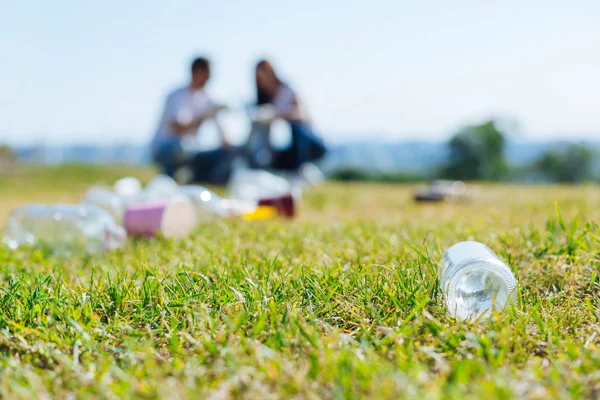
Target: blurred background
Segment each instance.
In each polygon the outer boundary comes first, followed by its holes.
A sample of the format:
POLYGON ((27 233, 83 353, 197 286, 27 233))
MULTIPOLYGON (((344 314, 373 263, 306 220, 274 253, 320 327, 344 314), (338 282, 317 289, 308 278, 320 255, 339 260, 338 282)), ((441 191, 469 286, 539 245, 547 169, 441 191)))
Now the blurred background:
MULTIPOLYGON (((403 2, 391 1, 305 1, 293 3, 260 0, 219 2, 181 1, 170 3, 151 1, 107 1, 96 4, 72 1, 3 2, 0 17, 0 147, 0 171, 7 172, 32 164, 83 163, 149 165, 148 147, 168 91, 187 82, 190 59, 199 54, 209 56, 214 64, 209 93, 232 108, 222 121, 235 144, 244 143, 250 129, 243 107, 254 100, 253 71, 256 59, 267 56, 304 97, 318 130, 331 149, 320 167, 334 179, 351 180, 407 181, 444 177, 472 180, 504 180, 526 182, 574 182, 600 179, 600 118, 600 2, 592 0, 557 1, 547 0, 484 2, 475 0, 403 2)), ((204 147, 211 148, 219 142, 215 130, 203 125, 199 136, 204 147)), ((275 129, 275 141, 284 147, 289 135, 284 125, 275 129)))

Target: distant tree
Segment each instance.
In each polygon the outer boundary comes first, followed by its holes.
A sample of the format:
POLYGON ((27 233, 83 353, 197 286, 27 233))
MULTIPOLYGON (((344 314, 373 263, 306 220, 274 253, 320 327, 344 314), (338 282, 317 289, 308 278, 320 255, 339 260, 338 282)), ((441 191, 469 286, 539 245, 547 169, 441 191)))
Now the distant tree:
POLYGON ((398 172, 392 173, 374 172, 348 167, 339 169, 328 174, 328 179, 336 181, 349 182, 367 182, 390 183, 396 183, 421 182, 427 180, 428 177, 414 174, 398 172))
POLYGON ((593 175, 592 169, 594 160, 596 155, 594 151, 588 147, 580 144, 572 144, 566 147, 547 151, 547 152, 534 162, 533 167, 534 171, 541 174, 551 181, 565 183, 574 183, 592 179, 593 175))
POLYGON ((18 168, 19 162, 17 157, 9 146, 1 143, 0 148, 0 173, 4 173, 11 172, 18 168))
POLYGON ((483 124, 466 127, 454 135, 448 143, 449 151, 448 161, 442 171, 443 176, 450 179, 473 180, 499 180, 506 176, 508 169, 504 157, 505 136, 497 127, 493 119, 483 124))

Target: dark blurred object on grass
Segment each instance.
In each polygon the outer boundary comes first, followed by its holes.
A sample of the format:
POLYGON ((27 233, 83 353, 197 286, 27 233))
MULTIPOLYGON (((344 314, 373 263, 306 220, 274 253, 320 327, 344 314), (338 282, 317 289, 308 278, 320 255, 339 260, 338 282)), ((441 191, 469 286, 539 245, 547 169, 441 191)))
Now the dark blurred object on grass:
POLYGON ((457 202, 465 199, 466 187, 463 181, 441 180, 434 180, 428 187, 422 188, 414 194, 414 200, 418 202, 438 202, 442 201, 451 202, 457 202))

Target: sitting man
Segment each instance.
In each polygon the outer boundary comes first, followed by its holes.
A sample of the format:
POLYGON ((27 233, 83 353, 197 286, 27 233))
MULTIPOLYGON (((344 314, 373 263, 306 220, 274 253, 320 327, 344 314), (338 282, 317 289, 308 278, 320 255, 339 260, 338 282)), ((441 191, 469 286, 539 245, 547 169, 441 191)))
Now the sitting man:
POLYGON ((194 139, 201 125, 207 120, 212 119, 216 121, 217 113, 227 107, 213 102, 205 91, 205 86, 210 77, 210 63, 208 59, 199 56, 191 63, 191 80, 189 84, 173 91, 168 95, 160 122, 151 144, 152 158, 161 168, 163 173, 186 183, 190 181, 214 183, 225 183, 229 177, 231 161, 233 157, 233 151, 220 125, 216 123, 223 144, 221 148, 213 151, 198 151, 186 145, 190 139, 194 139))

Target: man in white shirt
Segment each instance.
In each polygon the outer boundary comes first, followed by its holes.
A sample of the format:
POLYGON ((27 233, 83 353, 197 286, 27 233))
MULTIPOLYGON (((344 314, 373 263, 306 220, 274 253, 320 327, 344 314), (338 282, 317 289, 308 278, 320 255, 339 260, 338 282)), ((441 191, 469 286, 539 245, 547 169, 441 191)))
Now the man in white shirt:
POLYGON ((191 173, 191 180, 211 181, 211 170, 216 166, 219 171, 224 169, 220 166, 215 165, 230 160, 229 153, 230 146, 224 133, 217 122, 216 125, 224 146, 216 151, 198 152, 186 149, 185 143, 187 139, 193 138, 204 121, 211 119, 215 119, 218 112, 224 110, 225 106, 214 103, 205 91, 205 86, 210 78, 210 61, 203 57, 198 57, 191 63, 191 79, 189 84, 173 91, 168 95, 160 122, 151 143, 152 159, 162 168, 162 172, 173 177, 180 170, 185 170, 191 173))

